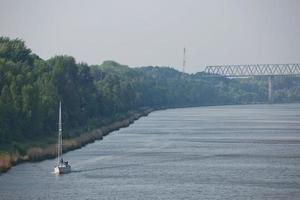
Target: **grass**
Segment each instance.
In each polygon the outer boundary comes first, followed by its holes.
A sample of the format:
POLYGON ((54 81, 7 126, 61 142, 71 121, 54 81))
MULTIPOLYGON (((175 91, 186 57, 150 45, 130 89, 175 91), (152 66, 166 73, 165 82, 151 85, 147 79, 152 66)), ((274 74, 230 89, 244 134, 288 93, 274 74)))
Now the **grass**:
MULTIPOLYGON (((6 171, 12 165, 25 160, 36 161, 55 156, 56 152, 57 134, 54 132, 52 136, 45 136, 35 137, 31 139, 22 139, 4 142, 0 142, 0 171, 6 171)), ((136 111, 131 111, 114 116, 110 118, 105 118, 100 121, 97 128, 93 127, 92 129, 89 129, 88 126, 69 130, 65 130, 63 135, 64 141, 64 151, 67 151, 78 148, 97 139, 101 139, 110 132, 129 125, 129 124, 144 112, 149 112, 149 109, 144 108, 136 111)))

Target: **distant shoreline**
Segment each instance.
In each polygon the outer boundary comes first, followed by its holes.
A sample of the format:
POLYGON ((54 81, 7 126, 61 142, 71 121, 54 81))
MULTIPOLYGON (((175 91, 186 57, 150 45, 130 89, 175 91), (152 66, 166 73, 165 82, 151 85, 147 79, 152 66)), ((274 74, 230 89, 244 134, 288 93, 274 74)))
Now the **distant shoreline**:
MULTIPOLYGON (((63 144, 63 152, 65 153, 72 150, 78 149, 84 146, 97 140, 102 140, 104 136, 105 136, 112 132, 121 128, 127 127, 131 124, 136 120, 144 116, 146 116, 153 111, 158 110, 153 108, 149 108, 139 111, 134 111, 130 116, 125 119, 114 122, 110 124, 90 131, 82 134, 79 136, 69 139, 64 139, 63 144)), ((39 147, 32 147, 28 149, 26 155, 22 156, 18 152, 14 153, 8 153, 0 152, 0 174, 5 172, 9 170, 13 166, 23 162, 28 162, 40 161, 51 158, 55 158, 57 155, 56 144, 51 144, 44 147, 45 148, 39 147)))

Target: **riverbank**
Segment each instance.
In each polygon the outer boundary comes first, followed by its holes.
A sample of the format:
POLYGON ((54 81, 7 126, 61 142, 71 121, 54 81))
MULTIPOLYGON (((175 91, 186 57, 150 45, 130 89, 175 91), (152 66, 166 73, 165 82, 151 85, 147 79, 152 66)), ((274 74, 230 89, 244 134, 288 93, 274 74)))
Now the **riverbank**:
MULTIPOLYGON (((100 140, 111 132, 119 129, 128 126, 141 117, 146 116, 151 112, 156 109, 151 108, 147 108, 141 110, 132 112, 128 118, 114 122, 110 124, 93 130, 82 134, 79 136, 69 139, 64 139, 63 144, 63 151, 64 153, 72 150, 80 148, 90 143, 94 142, 96 140, 100 140)), ((44 147, 29 147, 25 155, 20 155, 19 152, 12 153, 4 152, 0 152, 0 173, 6 172, 8 170, 13 166, 20 163, 28 161, 39 161, 50 158, 53 158, 57 156, 56 144, 51 144, 44 147)))

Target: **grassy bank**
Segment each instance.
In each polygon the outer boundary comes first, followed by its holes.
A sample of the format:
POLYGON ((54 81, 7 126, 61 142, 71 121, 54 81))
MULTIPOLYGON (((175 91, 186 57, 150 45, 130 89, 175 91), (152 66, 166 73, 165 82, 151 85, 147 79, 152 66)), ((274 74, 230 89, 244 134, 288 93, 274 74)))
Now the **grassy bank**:
MULTIPOLYGON (((122 119, 101 127, 79 135, 75 137, 66 139, 63 140, 63 152, 67 152, 76 149, 80 148, 87 144, 103 138, 103 137, 107 135, 111 132, 119 129, 123 127, 127 127, 136 120, 143 116, 147 115, 155 109, 148 108, 147 109, 143 109, 139 111, 135 111, 130 113, 125 119, 122 119)), ((25 161, 38 161, 43 160, 49 158, 54 158, 57 154, 56 143, 51 143, 47 145, 37 145, 33 142, 32 144, 26 144, 26 152, 20 152, 16 149, 13 151, 7 152, 9 151, 0 151, 0 173, 8 170, 12 166, 25 161)))

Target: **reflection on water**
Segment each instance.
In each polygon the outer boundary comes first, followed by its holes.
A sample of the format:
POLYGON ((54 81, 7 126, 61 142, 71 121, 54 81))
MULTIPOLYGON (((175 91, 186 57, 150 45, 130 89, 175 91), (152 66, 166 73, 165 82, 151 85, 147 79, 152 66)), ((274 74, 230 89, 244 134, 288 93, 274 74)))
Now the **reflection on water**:
POLYGON ((299 199, 300 195, 300 104, 287 104, 285 105, 256 105, 207 107, 175 109, 153 112, 147 117, 142 118, 129 127, 113 132, 102 141, 98 141, 81 149, 70 152, 63 156, 71 163, 73 172, 62 176, 55 176, 51 173, 56 160, 50 160, 34 163, 25 163, 14 167, 7 173, 0 176, 0 199, 125 199, 299 199))

